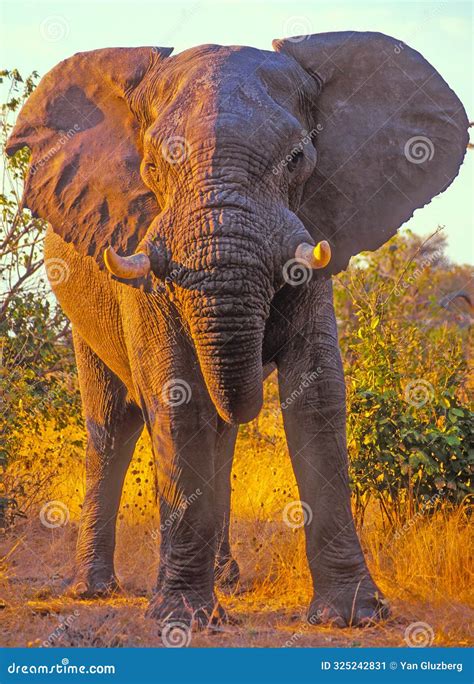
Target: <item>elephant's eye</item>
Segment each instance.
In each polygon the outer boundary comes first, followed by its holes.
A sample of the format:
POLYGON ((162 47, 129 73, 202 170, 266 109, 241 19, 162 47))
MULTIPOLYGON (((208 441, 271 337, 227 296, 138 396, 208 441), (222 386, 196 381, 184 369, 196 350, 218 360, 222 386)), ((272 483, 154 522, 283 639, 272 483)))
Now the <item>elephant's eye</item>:
POLYGON ((303 160, 304 156, 303 152, 301 150, 297 150, 299 151, 292 153, 291 158, 288 162, 287 164, 288 172, 293 173, 296 169, 301 161, 303 160))

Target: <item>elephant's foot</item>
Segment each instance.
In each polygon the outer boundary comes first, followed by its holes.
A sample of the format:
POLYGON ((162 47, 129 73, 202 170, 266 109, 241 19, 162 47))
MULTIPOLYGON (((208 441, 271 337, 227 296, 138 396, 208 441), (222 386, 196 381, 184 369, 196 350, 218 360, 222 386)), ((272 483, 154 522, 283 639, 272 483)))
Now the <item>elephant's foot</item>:
POLYGON ((121 589, 115 574, 111 573, 80 573, 79 571, 69 583, 66 593, 71 597, 80 599, 103 598, 120 593, 121 589))
POLYGON ((162 631, 176 625, 189 630, 201 630, 211 626, 227 622, 228 618, 226 613, 213 594, 208 598, 204 598, 202 594, 196 591, 163 590, 153 597, 146 612, 146 616, 157 620, 162 631))
POLYGON ((337 627, 367 627, 377 622, 388 618, 390 613, 386 600, 370 578, 355 582, 334 585, 327 589, 316 591, 309 608, 308 615, 308 621, 312 624, 330 624, 337 627))
POLYGON ((234 558, 230 557, 225 558, 220 558, 216 559, 215 570, 215 583, 218 588, 225 593, 230 593, 235 589, 239 582, 240 576, 240 570, 238 565, 234 558))

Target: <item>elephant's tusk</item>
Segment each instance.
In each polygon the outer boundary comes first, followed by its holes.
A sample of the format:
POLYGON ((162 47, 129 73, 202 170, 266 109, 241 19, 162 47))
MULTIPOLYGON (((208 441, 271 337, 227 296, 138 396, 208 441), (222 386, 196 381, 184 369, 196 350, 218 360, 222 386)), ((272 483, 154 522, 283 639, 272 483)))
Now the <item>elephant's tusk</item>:
POLYGON ((301 243, 296 249, 295 254, 295 258, 303 262, 312 269, 321 269, 329 264, 331 257, 331 249, 329 243, 325 240, 320 242, 315 246, 305 243, 301 243))
POLYGON ((125 279, 132 279, 146 276, 150 271, 151 266, 149 257, 145 254, 141 252, 136 253, 130 256, 125 257, 119 256, 110 245, 104 252, 104 261, 107 268, 111 273, 117 277, 125 279))

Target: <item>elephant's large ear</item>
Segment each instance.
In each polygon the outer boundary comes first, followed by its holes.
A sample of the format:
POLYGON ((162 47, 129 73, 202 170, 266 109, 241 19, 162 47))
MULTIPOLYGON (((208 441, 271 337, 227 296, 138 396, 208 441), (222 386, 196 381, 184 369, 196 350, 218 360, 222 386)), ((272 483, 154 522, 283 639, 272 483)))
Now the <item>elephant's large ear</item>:
POLYGON ((336 32, 273 41, 274 48, 294 58, 320 85, 320 94, 311 104, 316 125, 315 144, 318 154, 318 167, 305 186, 298 214, 315 240, 328 239, 332 246, 333 257, 327 271, 336 273, 347 266, 350 257, 364 250, 374 250, 383 244, 415 211, 448 187, 457 174, 466 150, 468 121, 461 102, 434 68, 417 52, 393 38, 378 33, 336 32))
POLYGON ((94 256, 103 267, 101 252, 109 244, 131 254, 157 212, 156 199, 143 182, 139 173, 142 154, 138 123, 128 104, 129 97, 148 71, 158 66, 173 49, 141 47, 103 49, 77 54, 59 64, 44 77, 21 111, 7 146, 7 153, 12 154, 27 145, 32 153, 23 196, 23 204, 52 225, 53 229, 82 254, 94 256))

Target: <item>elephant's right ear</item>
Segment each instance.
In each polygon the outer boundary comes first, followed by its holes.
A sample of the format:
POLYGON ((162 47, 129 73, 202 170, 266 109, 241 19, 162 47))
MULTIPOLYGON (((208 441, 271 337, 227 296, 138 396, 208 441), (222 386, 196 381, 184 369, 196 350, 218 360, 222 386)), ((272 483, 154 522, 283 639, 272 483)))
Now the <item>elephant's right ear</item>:
POLYGON ((93 256, 103 268, 102 253, 107 244, 131 254, 157 212, 156 199, 141 180, 140 167, 142 155, 139 125, 129 106, 129 96, 150 70, 160 67, 161 62, 173 52, 168 48, 139 47, 103 49, 77 54, 59 64, 44 77, 21 111, 7 145, 9 156, 27 145, 32 153, 23 195, 23 205, 31 210, 34 215, 46 220, 65 241, 72 243, 81 254, 93 256))

